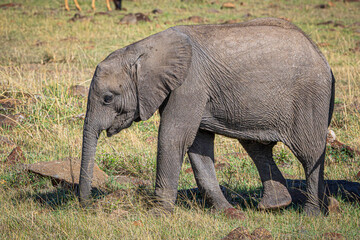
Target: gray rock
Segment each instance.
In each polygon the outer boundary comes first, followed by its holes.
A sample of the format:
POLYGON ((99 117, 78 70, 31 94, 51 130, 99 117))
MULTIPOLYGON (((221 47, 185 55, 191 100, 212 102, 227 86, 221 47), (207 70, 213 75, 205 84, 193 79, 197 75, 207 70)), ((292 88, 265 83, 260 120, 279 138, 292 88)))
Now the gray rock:
MULTIPOLYGON (((76 187, 79 183, 80 168, 81 164, 80 160, 73 158, 67 158, 66 160, 60 161, 43 162, 32 164, 26 164, 25 169, 29 171, 43 176, 52 178, 53 182, 58 183, 67 184, 71 186, 76 187)), ((103 188, 108 177, 106 173, 99 169, 98 165, 95 162, 93 173, 92 187, 100 189, 103 188)))

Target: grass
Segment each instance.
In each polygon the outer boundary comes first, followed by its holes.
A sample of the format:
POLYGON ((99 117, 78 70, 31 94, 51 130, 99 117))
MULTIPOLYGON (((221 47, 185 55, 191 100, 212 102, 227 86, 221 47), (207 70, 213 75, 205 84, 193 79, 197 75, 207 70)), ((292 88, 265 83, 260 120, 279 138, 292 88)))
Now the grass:
MULTIPOLYGON (((12 0, 20 6, 0 9, 0 97, 17 99, 23 102, 14 109, 0 109, 2 115, 20 113, 26 118, 13 128, 1 127, 1 135, 10 139, 23 150, 27 163, 60 160, 70 156, 80 158, 83 121, 74 117, 86 111, 86 99, 69 95, 68 88, 74 84, 89 86, 96 65, 113 51, 152 34, 178 24, 195 24, 191 22, 178 22, 191 16, 201 16, 205 23, 220 23, 230 20, 243 21, 259 17, 280 17, 288 19, 299 26, 318 44, 332 67, 336 80, 336 108, 331 126, 340 141, 356 149, 360 149, 360 60, 359 56, 360 28, 359 3, 335 2, 325 9, 317 8, 324 1, 283 1, 279 0, 263 1, 234 1, 236 9, 219 9, 224 1, 197 0, 155 1, 143 0, 123 1, 129 12, 140 12, 148 14, 156 7, 164 11, 160 15, 149 14, 151 22, 134 25, 120 25, 120 20, 125 12, 112 12, 108 15, 93 14, 89 1, 81 1, 83 14, 90 17, 82 21, 68 21, 76 12, 70 0, 71 13, 64 10, 63 1, 28 0, 22 1, 12 0), (330 20, 342 24, 337 26, 333 24, 317 25, 330 20)), ((324 232, 338 232, 348 239, 360 239, 360 211, 359 204, 348 202, 338 196, 342 213, 314 218, 305 216, 299 206, 292 206, 280 212, 274 213, 256 211, 254 206, 241 206, 247 217, 246 221, 232 220, 218 213, 213 213, 200 202, 190 199, 180 201, 171 217, 154 218, 146 212, 148 201, 146 191, 131 189, 123 196, 94 210, 81 210, 73 193, 60 187, 52 187, 50 180, 1 164, 12 150, 11 146, 2 143, 0 150, 0 239, 47 239, 51 238, 72 239, 220 239, 234 228, 243 226, 251 230, 260 227, 268 229, 275 239, 319 239, 324 232), (120 215, 121 210, 128 212, 120 215)), ((137 123, 108 140, 103 134, 99 140, 96 163, 111 176, 124 173, 154 182, 155 170, 157 127, 159 123, 159 116, 155 115, 149 121, 137 123)), ((261 183, 255 166, 236 140, 216 136, 215 155, 218 161, 228 163, 216 173, 221 184, 232 190, 260 194, 261 183)), ((360 156, 353 157, 343 151, 337 151, 329 148, 325 170, 325 179, 343 179, 360 182, 355 176, 360 169, 360 156)), ((276 161, 287 178, 304 178, 303 168, 287 148, 278 143, 274 151, 276 161)), ((181 174, 179 189, 196 187, 192 173, 185 172, 191 165, 185 161, 181 174)), ((106 11, 104 1, 97 1, 97 11, 106 11)), ((123 189, 127 187, 110 182, 109 189, 123 189)), ((0 5, 9 2, 0 0, 0 5)))

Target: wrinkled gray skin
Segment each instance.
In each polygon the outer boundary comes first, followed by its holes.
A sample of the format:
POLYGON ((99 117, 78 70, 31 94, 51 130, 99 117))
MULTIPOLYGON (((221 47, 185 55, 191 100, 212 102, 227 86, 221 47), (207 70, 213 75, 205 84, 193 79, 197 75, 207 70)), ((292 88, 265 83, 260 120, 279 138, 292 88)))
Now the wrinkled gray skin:
POLYGON ((332 113, 334 97, 334 79, 328 63, 315 45, 295 26, 283 20, 268 18, 230 25, 177 26, 166 30, 114 52, 98 65, 91 83, 83 135, 83 143, 80 182, 80 202, 84 204, 89 200, 94 159, 98 136, 104 129, 109 137, 130 126, 133 121, 148 120, 158 108, 161 116, 159 131, 155 192, 160 207, 171 211, 176 198, 179 175, 184 156, 188 152, 197 183, 199 187, 216 209, 226 209, 231 207, 230 203, 224 198, 215 175, 214 162, 214 133, 238 139, 254 161, 259 172, 264 188, 264 195, 259 205, 262 210, 287 206, 291 201, 291 197, 286 187, 284 178, 272 159, 272 148, 278 141, 286 144, 302 164, 306 174, 308 198, 304 210, 309 214, 318 214, 322 209, 326 209, 327 201, 324 195, 324 182, 323 177, 326 136, 332 113))

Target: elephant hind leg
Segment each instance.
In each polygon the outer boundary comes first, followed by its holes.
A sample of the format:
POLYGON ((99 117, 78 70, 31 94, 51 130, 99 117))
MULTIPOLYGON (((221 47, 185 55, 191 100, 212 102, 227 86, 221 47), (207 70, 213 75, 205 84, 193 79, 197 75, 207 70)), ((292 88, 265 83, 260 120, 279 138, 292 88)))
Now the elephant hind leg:
POLYGON ((307 195, 307 199, 305 203, 304 212, 308 215, 318 215, 322 211, 327 214, 328 197, 325 195, 324 178, 324 171, 325 149, 325 143, 323 151, 317 154, 306 155, 302 154, 297 151, 293 151, 295 155, 302 164, 304 168, 305 172, 307 188, 306 189, 307 195))
POLYGON ((258 142, 252 141, 239 140, 239 141, 248 153, 253 160, 258 170, 264 189, 263 197, 257 207, 262 210, 279 209, 288 206, 292 201, 291 196, 286 186, 286 181, 278 168, 273 160, 272 151, 273 148, 276 143, 274 142, 267 144, 263 144, 258 142))
POLYGON ((214 134, 203 130, 199 130, 193 143, 191 147, 189 148, 188 153, 198 187, 206 199, 218 210, 232 208, 232 206, 225 198, 219 186, 216 176, 214 165, 214 134))

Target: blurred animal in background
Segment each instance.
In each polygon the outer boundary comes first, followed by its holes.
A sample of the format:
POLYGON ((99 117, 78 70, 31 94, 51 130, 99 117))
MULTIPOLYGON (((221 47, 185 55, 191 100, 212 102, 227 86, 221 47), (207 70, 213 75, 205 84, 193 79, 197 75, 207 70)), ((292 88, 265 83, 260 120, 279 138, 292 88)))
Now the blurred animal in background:
MULTIPOLYGON (((117 10, 121 10, 121 1, 123 0, 114 0, 115 8, 117 10)), ((80 11, 82 10, 77 0, 74 0, 74 2, 76 6, 76 8, 80 11)), ((110 11, 112 10, 110 6, 110 0, 106 0, 107 9, 110 11)), ((70 9, 68 4, 68 0, 65 0, 65 8, 68 12, 70 9)), ((96 9, 95 4, 95 0, 92 0, 92 5, 91 5, 93 10, 95 11, 96 9)))
POLYGON ((122 0, 113 0, 115 5, 115 9, 118 10, 122 10, 122 8, 121 4, 122 0))

